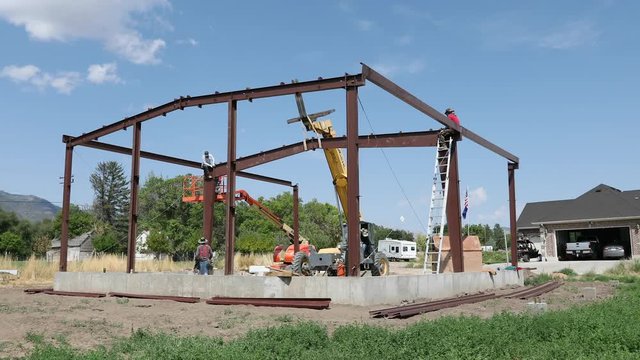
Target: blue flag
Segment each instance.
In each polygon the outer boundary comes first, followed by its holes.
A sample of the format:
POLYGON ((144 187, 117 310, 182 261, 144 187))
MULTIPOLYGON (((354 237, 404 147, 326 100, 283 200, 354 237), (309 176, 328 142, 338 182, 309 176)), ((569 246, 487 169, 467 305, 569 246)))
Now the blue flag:
POLYGON ((464 206, 464 210, 463 208, 462 215, 463 219, 466 219, 467 212, 468 212, 469 205, 468 192, 468 188, 465 193, 464 206))

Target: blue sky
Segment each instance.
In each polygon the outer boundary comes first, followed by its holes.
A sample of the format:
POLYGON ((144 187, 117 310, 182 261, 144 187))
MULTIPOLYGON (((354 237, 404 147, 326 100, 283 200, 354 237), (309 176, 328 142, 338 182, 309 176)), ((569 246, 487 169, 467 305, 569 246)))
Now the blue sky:
MULTIPOLYGON (((0 0, 0 91, 2 95, 0 145, 0 189, 11 193, 36 195, 61 205, 64 161, 63 134, 78 135, 183 96, 273 85, 297 79, 301 81, 361 72, 360 62, 366 63, 435 108, 455 107, 464 126, 520 157, 521 164, 516 176, 518 214, 527 202, 573 198, 602 182, 622 190, 640 189, 639 143, 638 86, 640 82, 639 1, 394 1, 247 1, 241 2, 145 0, 115 1, 87 0, 0 0)), ((361 209, 365 219, 390 227, 425 231, 433 167, 434 149, 361 149, 361 209)), ((184 110, 143 124, 142 150, 200 161, 202 150, 210 150, 219 162, 226 159, 226 105, 184 110)), ((508 225, 507 161, 467 140, 460 143, 461 189, 470 188, 470 222, 508 225)), ((238 156, 300 141, 304 135, 299 124, 287 125, 285 120, 297 115, 293 96, 239 103, 238 112, 238 156)), ((359 112, 361 134, 438 129, 440 125, 370 83, 358 92, 364 109, 359 112)), ((335 203, 329 172, 321 152, 310 152, 250 170, 300 184, 301 198, 335 203)), ((87 179, 99 161, 117 160, 130 170, 130 157, 79 147, 74 150, 72 203, 89 204, 94 196, 87 179)), ((306 94, 305 99, 309 113, 336 108, 331 117, 339 134, 345 134, 344 91, 306 94)), ((149 172, 168 177, 186 173, 189 169, 142 159, 143 180, 149 172)), ((240 178, 237 185, 255 196, 273 196, 287 189, 240 178)), ((119 132, 99 140, 130 147, 131 132, 119 132)))

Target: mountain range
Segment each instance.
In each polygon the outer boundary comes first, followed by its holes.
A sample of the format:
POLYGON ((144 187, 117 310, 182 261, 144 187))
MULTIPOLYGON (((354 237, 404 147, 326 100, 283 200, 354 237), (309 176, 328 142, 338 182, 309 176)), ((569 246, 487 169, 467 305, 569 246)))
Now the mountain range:
POLYGON ((23 195, 11 194, 0 190, 0 209, 7 212, 13 212, 20 218, 35 222, 41 221, 45 219, 53 219, 60 210, 60 207, 56 206, 50 202, 37 196, 29 195, 23 195))

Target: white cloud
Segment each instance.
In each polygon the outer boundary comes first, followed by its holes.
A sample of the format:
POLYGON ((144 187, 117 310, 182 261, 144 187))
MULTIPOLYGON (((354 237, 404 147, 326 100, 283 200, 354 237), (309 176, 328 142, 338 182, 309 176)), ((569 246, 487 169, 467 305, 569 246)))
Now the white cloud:
POLYGON ((547 48, 558 49, 567 49, 587 45, 594 45, 600 34, 600 32, 594 29, 594 23, 587 21, 577 21, 566 24, 559 30, 545 36, 539 41, 539 46, 547 48))
POLYGON ((474 189, 471 190, 470 195, 470 208, 473 204, 473 206, 477 206, 481 205, 486 202, 487 198, 487 193, 483 186, 478 188, 474 189))
POLYGON ((7 78, 19 84, 26 84, 34 86, 40 90, 44 90, 50 87, 63 94, 69 94, 82 82, 82 78, 78 72, 59 72, 54 75, 41 71, 38 67, 31 65, 20 66, 10 65, 3 68, 0 72, 0 77, 7 78))
POLYGON ((403 63, 399 61, 378 63, 372 65, 372 68, 386 76, 390 76, 402 74, 416 74, 422 72, 425 68, 425 63, 421 60, 418 59, 409 61, 403 63))
POLYGON ((188 38, 186 39, 182 39, 177 41, 178 44, 183 45, 190 45, 194 47, 198 45, 199 43, 198 41, 192 38, 188 38))
POLYGON ((357 28, 361 31, 368 31, 372 29, 374 24, 372 21, 366 20, 358 20, 356 23, 357 28))
POLYGON ((42 41, 68 41, 78 39, 87 39, 101 41, 107 49, 114 52, 132 62, 138 64, 151 64, 160 62, 158 57, 159 51, 167 45, 163 39, 145 39, 134 27, 141 18, 139 15, 152 12, 158 8, 170 8, 169 0, 139 0, 117 1, 89 0, 32 0, 28 1, 14 0, 0 1, 0 17, 14 25, 24 27, 31 38, 42 41))
POLYGON ((592 45, 596 44, 601 32, 596 29, 596 24, 588 20, 581 20, 566 22, 559 25, 549 26, 550 30, 538 29, 528 23, 526 14, 521 12, 503 12, 482 22, 478 28, 486 45, 495 48, 506 48, 514 46, 534 46, 560 50, 592 45))
POLYGON ((33 65, 28 65, 20 67, 12 65, 9 66, 5 66, 0 73, 0 76, 8 78, 15 82, 22 82, 27 81, 37 76, 41 69, 33 65))
POLYGON ((413 37, 409 35, 405 35, 400 37, 395 41, 400 45, 403 46, 409 45, 413 43, 413 37))
POLYGON ((110 82, 113 83, 121 83, 122 81, 117 74, 117 65, 114 63, 107 63, 103 64, 96 64, 90 65, 88 69, 87 80, 92 83, 99 84, 110 82))
POLYGON ((489 213, 483 213, 478 215, 477 217, 480 223, 484 223, 493 224, 497 223, 504 224, 508 224, 507 218, 508 210, 506 205, 503 205, 489 213))

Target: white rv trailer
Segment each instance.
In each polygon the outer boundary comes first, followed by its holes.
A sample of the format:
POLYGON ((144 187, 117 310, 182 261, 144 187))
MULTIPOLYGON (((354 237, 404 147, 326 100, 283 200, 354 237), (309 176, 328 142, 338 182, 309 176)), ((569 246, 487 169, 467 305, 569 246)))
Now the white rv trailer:
POLYGON ((417 258, 417 247, 416 242, 401 240, 392 239, 386 238, 378 242, 378 252, 381 252, 385 254, 389 260, 403 260, 407 261, 412 260, 417 258))

